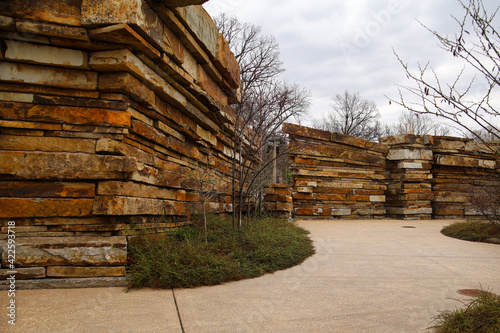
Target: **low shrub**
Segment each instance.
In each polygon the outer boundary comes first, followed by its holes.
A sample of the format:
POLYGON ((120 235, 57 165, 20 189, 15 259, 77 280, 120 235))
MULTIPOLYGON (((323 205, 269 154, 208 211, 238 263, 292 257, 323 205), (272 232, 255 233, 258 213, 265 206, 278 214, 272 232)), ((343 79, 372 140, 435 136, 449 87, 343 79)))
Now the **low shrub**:
POLYGON ((442 233, 447 236, 464 240, 480 242, 489 241, 493 239, 500 239, 500 225, 481 221, 468 221, 466 222, 460 222, 454 223, 442 229, 442 233))
POLYGON ((445 311, 436 317, 439 324, 433 327, 436 333, 500 333, 500 297, 488 292, 481 292, 478 297, 465 304, 464 308, 451 311, 445 311))
POLYGON ((314 249, 307 231, 284 219, 263 218, 244 226, 241 232, 233 229, 231 220, 212 215, 208 219, 207 243, 202 228, 196 225, 181 228, 161 236, 155 235, 151 236, 143 235, 133 238, 129 243, 129 263, 127 271, 131 288, 145 287, 160 288, 185 288, 218 284, 226 282, 255 277, 297 265, 313 254, 314 249))

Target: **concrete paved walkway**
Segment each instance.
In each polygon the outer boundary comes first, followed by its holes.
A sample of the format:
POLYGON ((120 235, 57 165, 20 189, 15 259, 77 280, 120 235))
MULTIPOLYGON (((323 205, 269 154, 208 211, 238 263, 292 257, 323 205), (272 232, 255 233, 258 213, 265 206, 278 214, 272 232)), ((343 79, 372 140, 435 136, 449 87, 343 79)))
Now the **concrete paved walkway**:
POLYGON ((209 332, 421 332, 431 325, 432 318, 441 310, 462 306, 456 299, 467 299, 455 292, 460 289, 486 288, 500 294, 500 245, 465 242, 445 237, 438 231, 452 221, 415 221, 379 220, 375 221, 302 221, 301 225, 310 230, 318 253, 299 266, 255 279, 230 283, 220 286, 178 290, 142 290, 126 292, 121 288, 16 291, 17 314, 15 329, 7 323, 7 291, 0 292, 0 332, 183 332, 190 333, 209 332))

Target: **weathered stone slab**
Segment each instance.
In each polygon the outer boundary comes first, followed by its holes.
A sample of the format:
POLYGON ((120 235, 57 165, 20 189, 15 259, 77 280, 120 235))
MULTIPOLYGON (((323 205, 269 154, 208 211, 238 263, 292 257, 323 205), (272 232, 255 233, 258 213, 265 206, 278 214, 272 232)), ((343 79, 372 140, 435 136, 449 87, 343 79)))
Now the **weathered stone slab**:
POLYGON ((88 54, 78 50, 67 49, 49 46, 18 42, 13 40, 5 40, 6 48, 4 56, 6 60, 19 61, 34 64, 40 64, 84 69, 88 69, 88 54))
POLYGON ((394 208, 394 212, 399 215, 409 215, 428 214, 432 214, 432 208, 394 208))
POLYGON ((205 90, 216 102, 220 103, 221 107, 228 104, 228 98, 226 94, 222 90, 212 79, 205 71, 201 65, 198 71, 198 79, 197 83, 199 84, 201 88, 205 90))
POLYGON ((35 152, 28 154, 21 152, 14 152, 0 151, 0 174, 16 179, 44 179, 49 180, 60 179, 97 179, 101 180, 108 179, 125 179, 128 175, 137 170, 137 162, 135 158, 128 157, 108 156, 103 156, 87 154, 42 153, 35 152))
MULTIPOLYGON (((125 266, 127 259, 127 242, 125 236, 115 236, 111 237, 38 237, 16 238, 16 267, 47 266, 125 266)), ((2 248, 2 265, 7 265, 8 261, 7 250, 7 245, 5 241, 0 241, 0 245, 2 248)))
POLYGON ((93 72, 70 69, 54 68, 16 63, 0 62, 0 80, 18 83, 22 83, 42 85, 53 87, 86 90, 93 90, 97 89, 97 73, 93 72))
POLYGON ((52 95, 65 96, 77 97, 92 98, 92 99, 99 98, 99 92, 97 91, 76 90, 55 88, 51 87, 43 86, 37 86, 20 84, 12 83, 0 82, 0 90, 8 92, 22 92, 32 94, 52 95))
POLYGON ((80 8, 81 2, 73 0, 60 0, 56 1, 48 0, 9 0, 12 12, 23 18, 39 21, 46 21, 66 25, 81 26, 80 13, 80 8))
POLYGON ((291 203, 283 202, 276 202, 276 210, 279 211, 291 212, 293 208, 293 205, 291 203))
MULTIPOLYGON (((40 44, 50 45, 50 38, 46 36, 30 34, 19 32, 13 32, 1 31, 0 29, 0 38, 5 39, 14 40, 33 43, 40 44)), ((0 2, 0 6, 1 4, 3 2, 0 2)))
POLYGON ((433 160, 433 154, 432 150, 422 149, 390 149, 386 159, 391 160, 433 160))
POLYGON ((163 34, 163 48, 166 53, 162 58, 164 65, 160 65, 176 72, 179 72, 176 65, 181 66, 184 62, 185 56, 188 52, 186 51, 184 46, 176 34, 165 24, 163 34), (174 65, 171 60, 171 58, 175 63, 174 65))
MULTIPOLYGON (((181 134, 180 133, 161 121, 157 120, 153 120, 153 126, 164 133, 168 135, 170 135, 183 142, 185 141, 185 136, 181 134)), ((211 136, 210 132, 203 132, 205 135, 205 137, 201 137, 211 143, 215 143, 216 146, 217 140, 215 137, 211 136)), ((198 126, 197 129, 197 133, 201 136, 198 131, 198 126)))
POLYGON ((132 146, 122 142, 106 138, 98 140, 95 146, 95 151, 98 153, 103 153, 116 155, 127 156, 134 156, 139 162, 149 164, 154 164, 154 155, 132 146))
POLYGON ((157 199, 161 199, 182 201, 186 201, 185 193, 183 197, 179 190, 160 188, 159 187, 131 182, 105 181, 103 182, 99 182, 97 191, 98 195, 105 196, 119 196, 140 197, 157 199))
POLYGON ((386 200, 386 199, 385 195, 371 195, 370 198, 370 202, 385 202, 386 200))
POLYGON ((80 225, 102 225, 117 224, 117 218, 115 217, 102 216, 98 217, 94 216, 92 217, 71 217, 67 218, 59 217, 34 218, 34 224, 37 225, 57 226, 80 225))
POLYGON ((185 203, 173 201, 146 198, 130 197, 104 196, 98 196, 94 202, 93 213, 97 215, 170 215, 185 216, 190 214, 188 207, 185 203))
POLYGON ((4 29, 5 30, 15 30, 15 20, 11 17, 0 15, 0 28, 4 29))
POLYGON ((349 208, 332 208, 331 211, 331 215, 334 216, 348 216, 352 214, 352 210, 349 208))
POLYGON ((316 193, 313 195, 315 199, 323 201, 346 201, 346 195, 340 194, 336 194, 320 193, 316 193))
POLYGON ((70 152, 91 153, 95 152, 95 140, 76 139, 68 138, 46 137, 20 136, 2 135, 0 138, 0 146, 5 150, 33 151, 56 152, 70 152))
POLYGON ((155 48, 137 33, 127 24, 117 24, 115 25, 109 26, 90 30, 88 33, 91 39, 99 40, 107 42, 112 41, 116 43, 121 43, 130 45, 136 50, 142 52, 148 56, 153 59, 161 59, 161 55, 159 51, 155 48))
MULTIPOLYGON (((15 232, 18 237, 22 234, 23 237, 25 233, 32 232, 40 232, 42 233, 47 231, 48 230, 46 226, 16 226, 15 231, 15 232)), ((7 234, 9 229, 9 227, 2 227, 1 229, 1 233, 3 234, 7 234)))
POLYGON ((88 216, 92 211, 93 199, 49 199, 17 198, 0 198, 0 206, 4 208, 0 212, 0 218, 34 217, 53 217, 58 216, 63 217, 76 216, 88 216))
POLYGON ((179 17, 181 17, 190 31, 198 40, 203 47, 208 51, 209 57, 216 58, 218 37, 219 33, 217 27, 210 16, 202 6, 190 6, 186 7, 180 7, 175 10, 179 17))
POLYGON ((125 276, 125 266, 101 267, 83 267, 61 266, 49 266, 47 268, 46 277, 68 278, 91 277, 116 277, 125 276))
MULTIPOLYGON (((63 289, 86 288, 97 288, 120 287, 126 287, 130 282, 124 277, 102 277, 92 278, 88 277, 86 278, 59 278, 24 280, 16 281, 16 288, 19 290, 46 289, 63 289)), ((6 282, 0 280, 0 290, 9 290, 8 286, 6 282)))
POLYGON ((233 52, 231 51, 228 43, 222 34, 219 34, 217 48, 217 56, 214 62, 217 69, 222 73, 229 84, 231 88, 236 89, 241 86, 240 68, 238 63, 235 58, 233 52))
POLYGON ((106 109, 61 106, 43 105, 37 105, 22 103, 0 102, 0 117, 5 119, 22 120, 39 121, 82 125, 113 126, 120 127, 130 127, 130 114, 125 111, 114 111, 106 109))
POLYGON ((31 268, 16 268, 15 270, 5 269, 0 269, 0 280, 5 280, 12 275, 15 274, 15 276, 16 280, 35 279, 45 278, 46 276, 46 272, 44 267, 35 267, 31 268), (15 271, 15 273, 12 272, 15 271))
POLYGON ((99 75, 99 81, 98 86, 100 91, 122 93, 127 95, 134 100, 144 104, 148 107, 151 107, 155 105, 155 94, 150 88, 130 74, 121 72, 122 73, 103 74, 99 75))
POLYGON ((330 141, 331 136, 330 132, 310 128, 289 123, 283 123, 283 132, 291 135, 295 135, 305 137, 326 141, 330 141))
POLYGON ((82 20, 82 25, 87 26, 91 26, 115 24, 128 24, 132 26, 145 38, 156 47, 162 45, 163 29, 163 24, 153 9, 148 5, 146 1, 128 0, 122 0, 118 1, 112 0, 82 0, 81 12, 82 20))
POLYGON ((91 183, 69 183, 47 182, 14 182, 0 182, 0 197, 35 198, 54 198, 58 197, 63 198, 93 198, 95 195, 95 184, 91 183))
POLYGON ((400 169, 422 169, 423 167, 423 163, 421 162, 401 162, 396 166, 400 169))
POLYGON ((33 102, 38 104, 57 105, 75 106, 87 108, 101 108, 110 109, 114 111, 124 111, 129 109, 129 103, 120 101, 110 101, 102 99, 85 98, 79 97, 59 96, 55 96, 41 95, 35 94, 33 98, 33 102))
POLYGON ((148 67, 138 58, 128 50, 125 49, 121 50, 106 51, 91 53, 89 64, 92 68, 98 71, 109 71, 118 72, 116 71, 128 72, 134 75, 138 80, 143 80, 149 84, 153 91, 175 106, 183 107, 186 106, 187 101, 185 96, 175 89, 160 76, 148 67))
POLYGON ((16 29, 21 32, 48 36, 52 36, 88 41, 89 39, 86 30, 82 28, 76 27, 70 27, 47 23, 33 22, 24 22, 16 22, 16 29))
POLYGON ((34 96, 33 94, 23 93, 11 92, 7 92, 1 91, 0 94, 0 100, 3 101, 14 102, 33 103, 34 96))

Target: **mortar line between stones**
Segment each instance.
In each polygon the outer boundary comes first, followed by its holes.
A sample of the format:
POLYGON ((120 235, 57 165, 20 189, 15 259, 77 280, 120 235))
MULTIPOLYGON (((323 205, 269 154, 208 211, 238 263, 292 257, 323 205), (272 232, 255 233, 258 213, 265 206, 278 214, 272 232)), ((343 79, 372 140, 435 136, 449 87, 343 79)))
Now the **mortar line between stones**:
POLYGON ((175 293, 173 288, 172 291, 174 302, 176 309, 179 321, 181 328, 182 333, 185 333, 182 320, 179 309, 175 293))

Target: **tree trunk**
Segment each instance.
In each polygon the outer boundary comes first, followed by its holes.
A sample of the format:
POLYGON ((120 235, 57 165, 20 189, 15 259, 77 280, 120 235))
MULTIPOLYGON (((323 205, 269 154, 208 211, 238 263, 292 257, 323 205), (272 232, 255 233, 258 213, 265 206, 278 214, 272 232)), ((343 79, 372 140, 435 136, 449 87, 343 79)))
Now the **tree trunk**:
POLYGON ((207 222, 206 211, 205 202, 202 203, 203 211, 204 223, 203 227, 204 229, 205 243, 208 243, 207 230, 207 222))

